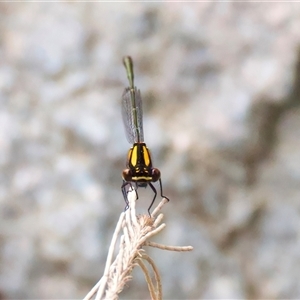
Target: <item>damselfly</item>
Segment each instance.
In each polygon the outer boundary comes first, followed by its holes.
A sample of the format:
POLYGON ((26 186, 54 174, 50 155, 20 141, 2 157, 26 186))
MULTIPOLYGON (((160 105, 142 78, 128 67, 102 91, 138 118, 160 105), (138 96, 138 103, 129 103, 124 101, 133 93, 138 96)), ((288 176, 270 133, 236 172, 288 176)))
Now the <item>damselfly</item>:
POLYGON ((134 80, 133 63, 131 57, 125 56, 123 60, 129 83, 129 87, 126 88, 122 96, 122 115, 127 139, 129 143, 133 144, 133 145, 128 152, 127 158, 126 169, 122 172, 123 183, 121 187, 126 205, 125 209, 127 209, 129 204, 127 196, 129 188, 133 188, 132 183, 135 183, 135 190, 138 199, 137 188, 150 186, 154 193, 154 196, 148 210, 149 215, 151 216, 150 210, 157 196, 157 192, 153 182, 159 181, 161 197, 166 198, 169 202, 169 199, 163 195, 161 176, 159 169, 152 167, 152 162, 150 152, 144 141, 143 126, 142 101, 140 91, 134 85, 134 80))

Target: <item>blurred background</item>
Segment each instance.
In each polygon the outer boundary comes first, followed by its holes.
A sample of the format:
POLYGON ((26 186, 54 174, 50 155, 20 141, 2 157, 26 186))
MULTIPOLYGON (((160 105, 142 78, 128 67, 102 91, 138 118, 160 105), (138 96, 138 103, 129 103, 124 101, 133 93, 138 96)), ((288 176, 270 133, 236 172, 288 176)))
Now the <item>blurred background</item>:
MULTIPOLYGON (((143 100, 145 141, 152 152, 154 166, 161 170, 164 192, 171 200, 163 209, 167 228, 153 241, 173 245, 193 245, 195 250, 190 253, 176 253, 153 249, 148 252, 156 262, 162 277, 164 299, 291 299, 300 298, 300 153, 300 5, 296 3, 141 3, 2 3, 0 8, 0 299, 82 299, 102 275, 108 248, 116 222, 125 205, 120 188, 129 144, 126 139, 121 116, 121 95, 128 84, 122 61, 123 55, 131 55, 135 65, 136 85, 141 91, 143 100)), ((142 271, 136 270, 133 279, 121 294, 122 299, 148 299, 149 295, 142 271)), ((139 189, 138 210, 145 214, 154 193, 149 189, 139 189)))

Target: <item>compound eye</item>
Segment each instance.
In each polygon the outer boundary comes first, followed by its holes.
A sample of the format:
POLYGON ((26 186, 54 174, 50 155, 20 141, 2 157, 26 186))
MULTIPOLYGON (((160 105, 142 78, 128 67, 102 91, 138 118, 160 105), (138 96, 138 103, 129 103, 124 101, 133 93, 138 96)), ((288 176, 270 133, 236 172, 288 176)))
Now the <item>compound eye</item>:
POLYGON ((132 181, 132 174, 130 169, 124 169, 122 173, 122 178, 126 181, 132 181))
POLYGON ((160 179, 161 174, 160 172, 157 168, 153 168, 152 171, 152 182, 155 182, 160 179))

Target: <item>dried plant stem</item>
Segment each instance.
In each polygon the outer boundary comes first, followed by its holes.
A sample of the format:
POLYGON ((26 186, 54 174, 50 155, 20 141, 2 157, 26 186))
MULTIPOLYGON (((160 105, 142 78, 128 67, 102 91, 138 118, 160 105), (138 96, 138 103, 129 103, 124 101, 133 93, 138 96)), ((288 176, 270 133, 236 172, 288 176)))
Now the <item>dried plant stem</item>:
POLYGON ((100 298, 104 291, 109 275, 109 270, 113 256, 115 245, 117 241, 119 231, 120 231, 123 221, 124 217, 124 213, 121 213, 119 220, 116 227, 108 253, 107 260, 104 272, 100 286, 97 293, 96 300, 100 299, 102 298, 100 298))
POLYGON ((143 254, 141 260, 141 258, 137 259, 137 262, 143 271, 147 282, 149 291, 150 293, 151 299, 155 299, 160 300, 162 299, 162 288, 160 276, 158 270, 155 265, 153 261, 147 254, 143 254), (156 286, 157 287, 155 287, 151 278, 151 276, 146 266, 143 261, 143 260, 147 261, 152 268, 155 276, 156 286))
POLYGON ((193 249, 193 247, 189 246, 169 246, 161 244, 156 243, 154 242, 146 241, 144 244, 144 246, 149 246, 157 248, 164 250, 175 251, 179 252, 188 251, 192 251, 193 249))
POLYGON ((167 201, 164 198, 155 209, 152 214, 152 219, 147 215, 136 216, 135 204, 136 200, 136 193, 134 190, 128 192, 129 209, 121 214, 114 233, 109 249, 103 277, 98 282, 85 297, 84 300, 90 300, 96 295, 95 300, 106 299, 118 299, 118 294, 123 290, 125 283, 132 279, 131 274, 133 269, 136 265, 140 266, 145 275, 149 290, 152 299, 162 299, 162 289, 161 282, 158 270, 154 262, 145 252, 142 248, 144 246, 150 246, 164 250, 177 251, 190 251, 194 248, 190 246, 183 247, 173 246, 166 246, 148 241, 148 239, 161 231, 166 225, 162 223, 163 215, 158 213, 162 207, 167 201), (113 262, 113 257, 115 252, 117 241, 120 235, 119 250, 113 262), (150 273, 145 263, 146 261, 154 274, 155 285, 151 279, 150 273))

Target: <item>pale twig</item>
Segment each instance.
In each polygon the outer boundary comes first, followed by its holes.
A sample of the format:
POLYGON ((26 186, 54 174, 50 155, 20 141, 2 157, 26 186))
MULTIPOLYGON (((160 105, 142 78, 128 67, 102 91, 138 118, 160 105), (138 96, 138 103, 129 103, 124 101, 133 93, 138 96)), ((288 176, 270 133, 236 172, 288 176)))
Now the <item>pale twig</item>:
POLYGON ((157 248, 164 250, 175 251, 179 252, 192 251, 193 249, 193 247, 191 246, 169 246, 149 241, 146 241, 144 244, 144 246, 149 246, 157 248))
POLYGON ((148 287, 150 293, 151 299, 157 299, 156 292, 155 293, 155 288, 151 279, 151 277, 150 273, 149 273, 147 268, 142 259, 138 258, 137 261, 138 264, 141 268, 144 274, 148 287))
POLYGON ((125 283, 132 279, 131 274, 133 269, 136 265, 140 265, 145 275, 151 295, 152 299, 162 299, 161 282, 158 271, 152 259, 146 254, 142 248, 144 246, 150 246, 164 250, 177 251, 191 251, 193 247, 186 247, 166 246, 148 241, 148 239, 163 230, 166 225, 162 223, 163 215, 158 213, 167 201, 167 199, 163 199, 154 210, 151 218, 147 215, 136 216, 135 205, 137 195, 135 190, 130 190, 128 193, 129 207, 126 212, 121 214, 110 245, 106 264, 103 277, 99 281, 86 296, 83 300, 91 300, 96 293, 96 300, 105 299, 118 299, 118 294, 123 290, 125 283), (156 283, 155 289, 150 275, 143 261, 143 260, 148 262, 152 269, 156 283), (115 253, 116 241, 120 235, 119 250, 113 262, 113 254, 115 253))
POLYGON ((136 207, 137 194, 135 189, 134 191, 133 187, 128 194, 128 198, 130 205, 131 209, 129 209, 131 220, 133 224, 130 225, 135 225, 131 228, 138 228, 139 226, 136 215, 135 205, 136 207))
POLYGON ((113 256, 114 251, 116 242, 118 237, 118 235, 122 225, 124 217, 124 212, 121 214, 114 233, 107 257, 107 261, 105 267, 104 274, 102 278, 104 278, 102 281, 97 293, 96 298, 96 300, 101 299, 101 297, 103 294, 105 287, 107 283, 109 272, 110 267, 113 256))
POLYGON ((115 245, 117 240, 118 234, 122 225, 122 224, 124 217, 124 212, 121 214, 114 233, 113 236, 108 254, 105 268, 104 273, 104 274, 100 280, 98 282, 86 296, 84 299, 85 300, 91 299, 98 289, 98 293, 97 294, 103 290, 106 284, 106 281, 108 277, 108 271, 111 264, 112 259, 115 245))
POLYGON ((146 240, 152 236, 153 236, 158 233, 164 228, 167 226, 165 224, 161 224, 158 228, 154 229, 150 232, 149 232, 142 237, 141 240, 141 244, 144 244, 146 240))
POLYGON ((165 198, 164 197, 155 209, 154 209, 152 213, 152 217, 155 217, 159 211, 160 211, 164 204, 168 203, 169 201, 165 198))
MULTIPOLYGON (((163 218, 163 214, 159 214, 154 221, 153 226, 155 228, 160 224, 163 218)), ((167 203, 166 201, 165 203, 167 203)))
POLYGON ((155 276, 156 286, 155 298, 153 297, 151 298, 158 299, 162 299, 162 288, 161 279, 157 268, 153 260, 145 253, 144 253, 142 257, 143 259, 147 261, 152 268, 155 276))
POLYGON ((142 270, 145 276, 146 282, 147 280, 148 288, 150 293, 151 299, 157 300, 161 300, 162 298, 162 288, 160 276, 158 271, 154 263, 150 257, 146 254, 142 255, 142 259, 138 258, 138 263, 142 270), (149 272, 143 260, 147 261, 152 268, 155 276, 156 286, 155 288, 153 281, 149 272))

